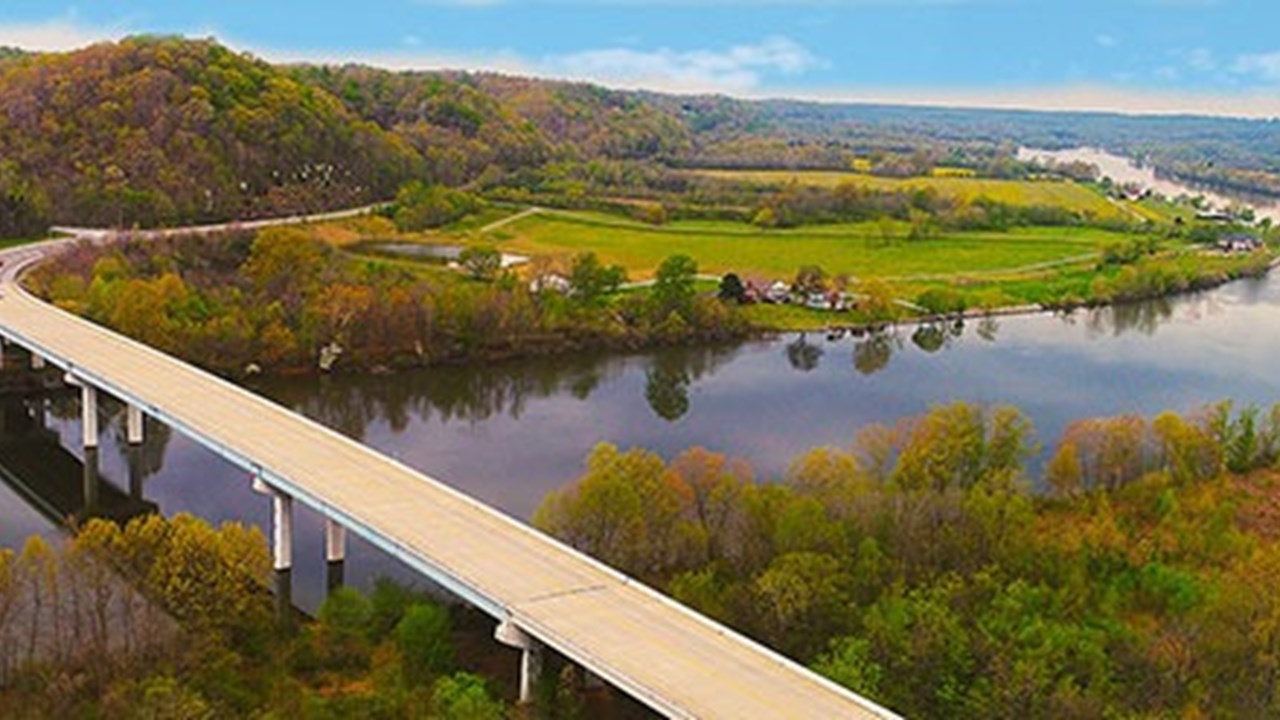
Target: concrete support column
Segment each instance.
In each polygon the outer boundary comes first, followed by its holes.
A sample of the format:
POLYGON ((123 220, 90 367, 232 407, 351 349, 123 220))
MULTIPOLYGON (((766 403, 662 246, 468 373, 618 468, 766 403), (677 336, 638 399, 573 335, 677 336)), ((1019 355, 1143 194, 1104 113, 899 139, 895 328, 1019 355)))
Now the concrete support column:
POLYGON ((97 389, 85 383, 82 387, 82 416, 83 444, 85 448, 97 448, 99 443, 98 409, 97 398, 97 389))
POLYGON ((534 689, 542 671, 543 659, 543 649, 541 643, 518 627, 508 619, 501 622, 495 630, 495 639, 504 644, 521 650, 519 693, 519 703, 524 704, 532 702, 534 697, 534 689))
POLYGON ((127 404, 126 409, 126 433, 128 445, 138 445, 142 443, 144 439, 144 417, 140 408, 132 404, 127 404))
POLYGON ((331 592, 344 584, 344 571, 346 536, 345 527, 331 518, 325 518, 325 549, 327 569, 327 589, 331 592))
POLYGON ((32 350, 31 354, 30 367, 34 370, 41 370, 45 368, 46 363, 44 358, 36 352, 32 350))
POLYGON ((275 570, 289 570, 292 564, 293 516, 292 498, 278 491, 273 494, 273 565, 275 570))

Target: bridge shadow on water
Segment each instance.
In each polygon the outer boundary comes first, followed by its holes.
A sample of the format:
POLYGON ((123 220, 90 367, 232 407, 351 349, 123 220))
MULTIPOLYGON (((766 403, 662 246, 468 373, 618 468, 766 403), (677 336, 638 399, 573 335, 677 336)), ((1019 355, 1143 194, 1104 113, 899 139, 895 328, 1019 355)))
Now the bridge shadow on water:
POLYGON ((91 518, 100 517, 123 523, 135 517, 159 511, 157 505, 143 498, 143 485, 146 477, 143 449, 139 447, 128 448, 126 454, 129 477, 121 485, 111 481, 100 471, 99 450, 87 448, 82 456, 77 456, 62 446, 58 432, 46 426, 46 405, 58 399, 59 392, 30 396, 0 395, 0 481, 54 526, 67 528, 91 518))

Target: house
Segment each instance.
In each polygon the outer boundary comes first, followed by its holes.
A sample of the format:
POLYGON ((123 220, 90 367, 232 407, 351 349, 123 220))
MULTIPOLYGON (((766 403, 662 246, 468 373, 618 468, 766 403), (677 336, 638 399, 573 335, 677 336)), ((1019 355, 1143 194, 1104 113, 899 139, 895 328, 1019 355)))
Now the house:
POLYGON ((531 293, 556 292, 563 295, 567 295, 572 291, 572 286, 569 279, 557 273, 551 272, 536 277, 529 283, 529 288, 531 293))
POLYGON ((1258 249, 1262 246, 1261 240, 1255 236, 1243 233, 1232 233, 1220 237, 1217 244, 1219 250, 1226 253, 1245 252, 1252 252, 1258 249))
POLYGON ((811 309, 824 310, 828 310, 832 309, 829 295, 824 292, 811 292, 804 295, 804 304, 811 309))
POLYGON ((782 304, 790 301, 791 291, 790 285, 782 281, 774 281, 768 288, 765 293, 765 300, 768 302, 782 304))
POLYGON ((767 295, 770 282, 766 279, 755 277, 743 278, 743 285, 744 289, 743 298, 743 302, 749 304, 759 303, 768 301, 767 295))
POLYGON ((1235 219, 1231 214, 1220 211, 1198 211, 1195 219, 1210 222, 1233 222, 1235 219))

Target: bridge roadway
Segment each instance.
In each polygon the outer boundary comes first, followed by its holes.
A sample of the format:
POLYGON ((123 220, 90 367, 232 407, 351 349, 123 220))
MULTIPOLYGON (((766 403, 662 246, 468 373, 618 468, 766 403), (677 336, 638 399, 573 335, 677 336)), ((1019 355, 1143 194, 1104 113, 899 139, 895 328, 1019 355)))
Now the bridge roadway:
POLYGON ((272 402, 178 360, 56 308, 28 294, 15 282, 19 272, 68 241, 50 241, 0 252, 0 335, 38 354, 82 381, 139 407, 229 459, 278 492, 284 493, 377 545, 499 620, 499 636, 535 639, 666 716, 684 718, 882 718, 896 715, 673 601, 552 538, 402 464, 272 402))

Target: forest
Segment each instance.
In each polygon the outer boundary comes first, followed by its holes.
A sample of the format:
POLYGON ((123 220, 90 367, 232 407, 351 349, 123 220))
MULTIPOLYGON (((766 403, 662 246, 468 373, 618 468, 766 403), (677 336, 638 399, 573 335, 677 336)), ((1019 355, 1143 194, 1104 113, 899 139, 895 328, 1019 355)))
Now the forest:
POLYGON ((534 517, 536 525, 910 718, 1270 717, 1280 712, 1280 602, 1273 588, 1280 562, 1276 463, 1280 456, 1280 411, 1215 405, 1193 414, 1083 419, 1067 427, 1043 473, 1033 477, 1025 462, 1037 442, 1029 421, 1017 409, 954 403, 895 424, 866 426, 848 448, 819 447, 794 459, 783 479, 757 478, 749 464, 695 447, 667 462, 648 450, 600 445, 590 454, 582 477, 547 498, 534 517))
MULTIPOLYGON (((632 177, 689 167, 854 169, 888 177, 925 175, 938 168, 958 168, 981 177, 1023 178, 1030 170, 1014 158, 1017 143, 1049 147, 1096 145, 1142 159, 1177 176, 1239 191, 1276 194, 1280 161, 1264 139, 1280 132, 1275 123, 1260 121, 837 105, 616 91, 588 84, 453 71, 397 72, 362 66, 272 65, 209 40, 139 36, 67 53, 5 52, 0 63, 0 237, 35 237, 53 223, 124 228, 201 223, 349 207, 389 200, 408 179, 455 186, 528 185, 520 174, 564 166, 622 162, 632 177)), ((604 184, 609 194, 628 195, 630 181, 604 184)))
MULTIPOLYGON (((498 720, 506 716, 501 687, 477 672, 495 675, 493 653, 462 653, 477 641, 473 620, 412 589, 380 578, 367 595, 345 587, 331 593, 313 618, 278 615, 269 590, 272 572, 266 539, 258 529, 230 523, 217 527, 181 513, 169 520, 151 514, 121 525, 102 519, 89 520, 64 541, 32 537, 18 553, 0 548, 0 707, 5 718, 163 718, 201 720, 230 717, 383 718, 432 718, 444 720, 498 720)), ((559 695, 558 678, 551 677, 539 696, 538 717, 555 718, 559 695)))

